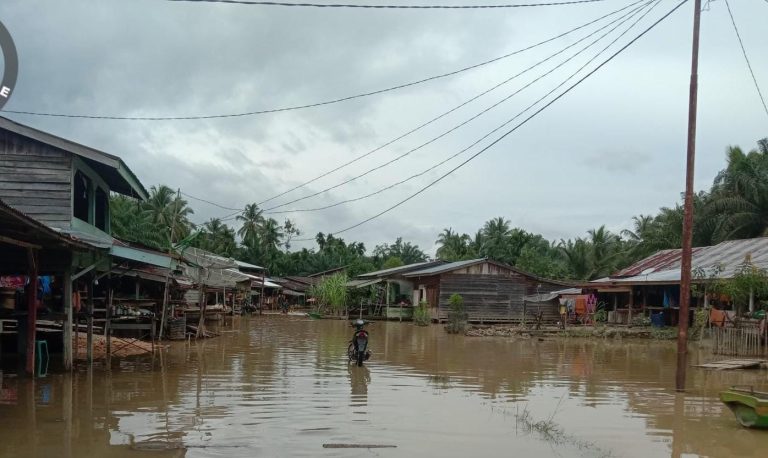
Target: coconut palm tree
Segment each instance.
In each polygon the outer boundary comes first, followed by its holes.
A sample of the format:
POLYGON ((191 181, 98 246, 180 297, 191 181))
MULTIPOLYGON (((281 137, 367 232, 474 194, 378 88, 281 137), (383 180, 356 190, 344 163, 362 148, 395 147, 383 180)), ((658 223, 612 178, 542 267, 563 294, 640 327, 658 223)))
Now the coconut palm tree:
POLYGON ((283 235, 282 228, 276 220, 272 218, 269 218, 263 221, 259 229, 259 239, 261 247, 265 254, 268 253, 273 253, 278 250, 281 243, 283 235))
POLYGON ((151 223, 155 225, 158 231, 164 234, 165 238, 170 242, 175 242, 188 235, 191 225, 187 217, 195 212, 188 206, 188 202, 180 197, 170 187, 163 185, 150 187, 150 197, 142 204, 143 212, 151 223))
POLYGON ((507 262, 514 261, 509 259, 509 238, 511 233, 510 222, 502 217, 496 217, 486 222, 482 228, 483 244, 480 255, 488 257, 500 261, 507 262))
POLYGON ((264 222, 263 212, 256 203, 246 205, 242 214, 237 215, 236 219, 242 223, 241 227, 238 229, 237 233, 241 238, 246 246, 255 247, 258 243, 258 237, 261 230, 261 227, 264 222))

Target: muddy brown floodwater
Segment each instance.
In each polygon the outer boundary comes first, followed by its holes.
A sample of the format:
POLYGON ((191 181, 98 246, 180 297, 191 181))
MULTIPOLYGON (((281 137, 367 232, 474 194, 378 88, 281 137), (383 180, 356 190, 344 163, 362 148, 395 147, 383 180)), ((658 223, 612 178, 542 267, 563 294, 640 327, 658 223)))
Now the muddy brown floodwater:
MULTIPOLYGON (((4 374, 0 399, 0 457, 40 457, 365 456, 479 456, 765 457, 768 450, 768 432, 744 430, 717 399, 718 391, 735 383, 768 390, 768 371, 713 372, 691 367, 685 396, 673 392, 675 357, 673 342, 511 339, 450 336, 437 326, 422 328, 404 323, 375 323, 370 327, 373 356, 364 368, 348 366, 345 353, 352 329, 342 321, 314 321, 290 317, 255 317, 238 319, 217 338, 193 344, 175 343, 159 357, 117 362, 109 373, 98 367, 89 375, 83 368, 72 375, 52 375, 34 382, 4 374), (369 444, 397 446, 377 449, 323 448, 324 444, 369 444)), ((709 355, 692 350, 692 363, 709 359, 709 355)))

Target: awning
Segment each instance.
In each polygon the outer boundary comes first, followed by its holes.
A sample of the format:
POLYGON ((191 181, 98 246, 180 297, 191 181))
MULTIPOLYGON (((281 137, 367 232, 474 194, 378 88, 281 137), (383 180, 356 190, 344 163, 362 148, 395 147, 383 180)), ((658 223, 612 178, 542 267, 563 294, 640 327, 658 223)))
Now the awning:
POLYGON ((283 294, 291 296, 305 296, 305 293, 300 292, 287 289, 283 289, 282 292, 283 294))
POLYGON ((114 244, 110 249, 110 254, 113 256, 146 264, 167 269, 175 269, 178 263, 171 257, 159 252, 134 248, 135 247, 125 246, 114 244))
MULTIPOLYGON (((267 280, 263 282, 264 289, 265 288, 270 288, 277 289, 284 288, 280 285, 275 283, 268 280, 267 280)), ((256 277, 259 279, 252 281, 252 283, 251 284, 253 288, 261 288, 262 284, 261 277, 256 277)))

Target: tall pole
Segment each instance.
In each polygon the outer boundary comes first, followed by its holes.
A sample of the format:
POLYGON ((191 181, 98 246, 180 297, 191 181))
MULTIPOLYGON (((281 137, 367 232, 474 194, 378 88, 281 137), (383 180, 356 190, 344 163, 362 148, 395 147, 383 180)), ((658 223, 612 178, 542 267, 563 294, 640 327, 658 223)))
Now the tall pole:
POLYGON ((677 352, 676 390, 680 392, 685 390, 687 362, 687 349, 689 310, 691 283, 692 234, 693 226, 693 197, 697 104, 698 61, 701 7, 701 0, 694 0, 694 14, 689 102, 689 109, 686 172, 686 183, 684 203, 684 212, 682 244, 680 299, 677 352))

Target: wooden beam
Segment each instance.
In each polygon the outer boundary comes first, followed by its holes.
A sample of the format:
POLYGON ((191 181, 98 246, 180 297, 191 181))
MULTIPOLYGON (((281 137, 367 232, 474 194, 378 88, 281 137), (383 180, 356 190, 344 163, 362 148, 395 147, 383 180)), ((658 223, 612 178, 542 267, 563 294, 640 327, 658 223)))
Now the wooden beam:
POLYGON ((27 301, 27 323, 28 327, 27 331, 26 368, 26 373, 34 377, 35 373, 36 327, 37 295, 38 272, 36 254, 32 248, 28 248, 27 253, 29 282, 26 293, 27 301))
POLYGON ((71 276, 71 280, 74 281, 99 266, 105 259, 101 259, 71 276))
POLYGON ((91 368, 93 364, 93 327, 94 291, 93 278, 89 278, 87 284, 87 325, 87 346, 86 351, 88 367, 91 368))
POLYGON ((0 242, 1 242, 29 249, 36 249, 38 250, 43 248, 39 245, 30 243, 18 240, 8 237, 0 235, 0 242))
POLYGON ((71 267, 67 267, 63 276, 63 284, 64 288, 63 297, 65 316, 63 327, 63 359, 65 370, 71 370, 73 363, 73 352, 72 329, 73 310, 72 297, 73 293, 72 282, 71 267))

